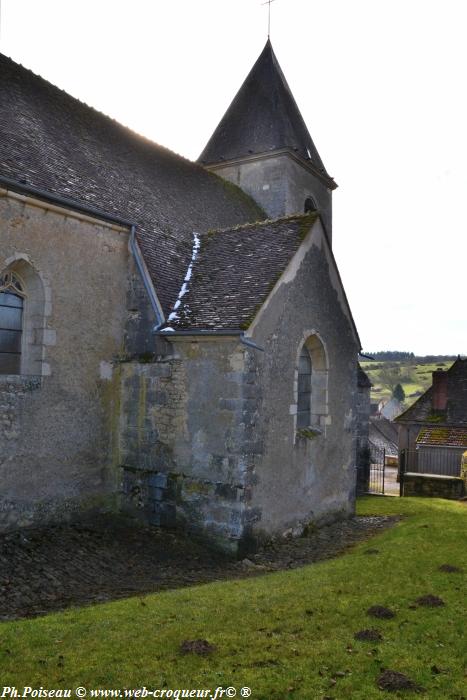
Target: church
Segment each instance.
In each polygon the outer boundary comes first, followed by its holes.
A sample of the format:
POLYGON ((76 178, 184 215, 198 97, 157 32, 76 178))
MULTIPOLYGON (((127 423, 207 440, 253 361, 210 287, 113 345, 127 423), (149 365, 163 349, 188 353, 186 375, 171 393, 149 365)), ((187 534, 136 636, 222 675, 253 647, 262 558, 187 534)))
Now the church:
POLYGON ((0 62, 0 531, 72 519, 97 512, 122 512, 159 527, 178 527, 237 555, 271 536, 302 533, 308 526, 351 515, 354 510, 357 443, 365 421, 358 418, 366 385, 358 380, 360 342, 332 250, 332 192, 337 186, 324 167, 269 41, 195 164, 127 129, 2 55, 0 62))

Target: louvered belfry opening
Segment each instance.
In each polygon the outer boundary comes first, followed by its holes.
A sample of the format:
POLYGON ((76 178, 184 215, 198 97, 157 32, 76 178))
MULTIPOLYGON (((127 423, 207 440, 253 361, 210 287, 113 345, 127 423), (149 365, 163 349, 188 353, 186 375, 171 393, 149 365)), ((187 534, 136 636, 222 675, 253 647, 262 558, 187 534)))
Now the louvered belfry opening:
POLYGON ((0 374, 20 374, 21 368, 21 353, 23 322, 24 294, 23 284, 14 273, 5 273, 0 278, 0 374))

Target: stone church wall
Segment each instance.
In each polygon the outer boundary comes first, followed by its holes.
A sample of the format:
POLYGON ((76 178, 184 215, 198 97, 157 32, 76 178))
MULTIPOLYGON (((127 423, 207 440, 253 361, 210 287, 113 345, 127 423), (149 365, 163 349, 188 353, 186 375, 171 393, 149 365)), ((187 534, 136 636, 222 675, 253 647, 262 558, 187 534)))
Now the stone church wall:
POLYGON ((255 485, 252 491, 251 505, 259 515, 252 534, 257 537, 290 531, 299 533, 309 523, 318 523, 350 515, 354 511, 355 488, 355 441, 357 390, 357 364, 358 342, 352 328, 339 285, 325 249, 323 230, 309 239, 301 260, 294 261, 251 328, 253 340, 264 348, 264 353, 249 351, 249 368, 257 373, 263 396, 256 428, 257 438, 263 445, 262 453, 256 456, 254 465, 255 485), (317 382, 312 384, 311 430, 297 430, 297 372, 299 352, 304 342, 310 347, 312 362, 312 375, 317 374, 317 382))
POLYGON ((295 160, 289 157, 284 159, 281 166, 285 173, 285 178, 287 183, 286 202, 286 211, 289 213, 300 213, 304 212, 304 204, 306 199, 311 196, 314 201, 322 219, 330 243, 332 239, 332 193, 323 182, 295 160))
POLYGON ((260 449, 253 426, 258 397, 255 375, 244 371, 244 348, 237 339, 179 339, 171 344, 175 355, 160 362, 144 364, 136 362, 122 363, 121 427, 122 503, 124 510, 156 525, 181 527, 204 536, 228 550, 235 551, 244 534, 245 524, 255 516, 247 506, 250 483, 251 456, 260 449))
POLYGON ((123 351, 129 269, 128 230, 64 211, 19 195, 8 195, 3 190, 0 194, 0 272, 8 268, 17 270, 26 281, 25 315, 35 321, 23 331, 23 374, 15 376, 0 375, 0 530, 69 517, 75 512, 97 508, 114 507, 117 482, 111 464, 116 455, 116 426, 112 424, 113 406, 119 399, 114 387, 112 359, 123 351))
POLYGON ((242 188, 246 192, 262 207, 269 217, 273 219, 291 214, 304 212, 305 200, 311 196, 320 212, 329 237, 331 240, 332 228, 332 208, 331 204, 332 194, 322 182, 303 165, 286 153, 280 155, 251 157, 240 162, 210 167, 217 174, 242 188))
POLYGON ((300 258, 292 265, 251 328, 252 338, 265 352, 241 344, 239 337, 169 336, 174 355, 162 361, 148 364, 132 362, 122 364, 121 440, 122 494, 124 509, 158 525, 181 526, 208 537, 230 551, 242 551, 256 540, 286 533, 300 533, 307 525, 349 516, 354 511, 357 395, 357 354, 359 349, 335 273, 330 265, 323 230, 319 227, 300 258), (302 343, 308 342, 314 364, 313 389, 315 396, 311 430, 297 431, 297 364, 302 343))

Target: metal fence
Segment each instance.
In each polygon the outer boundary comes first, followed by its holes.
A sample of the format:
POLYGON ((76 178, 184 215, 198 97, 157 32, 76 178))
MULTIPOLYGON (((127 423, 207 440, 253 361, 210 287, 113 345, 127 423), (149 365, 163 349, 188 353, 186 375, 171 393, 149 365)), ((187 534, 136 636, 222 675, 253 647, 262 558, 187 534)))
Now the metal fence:
POLYGON ((422 447, 414 450, 403 450, 401 453, 401 470, 408 472, 458 477, 460 477, 463 449, 458 450, 454 448, 422 447))
POLYGON ((368 493, 379 494, 384 494, 385 490, 385 450, 369 441, 363 448, 359 447, 357 451, 357 493, 362 494, 368 493))

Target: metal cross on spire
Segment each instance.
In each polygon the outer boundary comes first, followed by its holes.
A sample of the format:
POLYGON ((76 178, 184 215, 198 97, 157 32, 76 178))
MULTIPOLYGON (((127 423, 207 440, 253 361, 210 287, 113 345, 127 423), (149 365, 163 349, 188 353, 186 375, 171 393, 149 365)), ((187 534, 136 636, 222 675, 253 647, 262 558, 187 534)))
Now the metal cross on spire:
POLYGON ((268 5, 268 39, 270 36, 270 29, 271 9, 271 3, 275 1, 276 0, 266 0, 266 2, 263 2, 262 5, 268 5))

